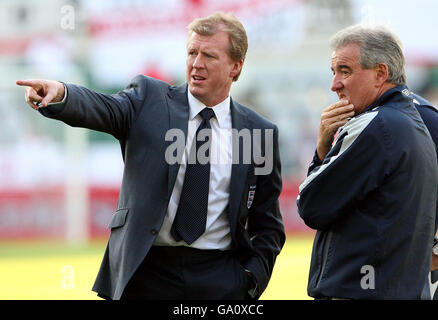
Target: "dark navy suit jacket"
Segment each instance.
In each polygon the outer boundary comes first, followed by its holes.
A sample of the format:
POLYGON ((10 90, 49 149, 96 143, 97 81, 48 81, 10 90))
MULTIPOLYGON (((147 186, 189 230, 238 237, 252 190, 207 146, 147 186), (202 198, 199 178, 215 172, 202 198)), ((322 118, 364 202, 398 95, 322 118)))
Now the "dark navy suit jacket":
MULTIPOLYGON (((168 129, 180 129, 187 135, 189 112, 187 93, 187 84, 179 86, 171 86, 164 82, 141 75, 133 79, 126 89, 114 95, 100 94, 80 86, 66 84, 68 95, 63 107, 55 107, 39 108, 40 112, 47 117, 60 120, 71 126, 87 128, 111 134, 120 142, 124 163, 123 179, 116 210, 109 225, 111 233, 104 257, 93 290, 106 297, 119 300, 127 283, 141 263, 151 247, 164 219, 179 167, 178 163, 169 165, 165 159, 165 150, 172 143, 164 138, 168 129)), ((232 166, 228 212, 233 246, 243 267, 251 271, 258 283, 257 299, 267 286, 276 259, 285 241, 284 228, 280 212, 278 199, 282 188, 281 171, 278 146, 278 128, 250 109, 232 100, 231 107, 232 126, 239 131, 243 129, 273 129, 273 142, 261 140, 262 155, 266 143, 270 143, 273 150, 273 170, 267 175, 256 175, 254 170, 256 163, 251 158, 251 163, 240 161, 232 166), (247 206, 250 187, 256 187, 251 206, 247 206)), ((243 146, 240 138, 238 147, 242 150, 243 146)))

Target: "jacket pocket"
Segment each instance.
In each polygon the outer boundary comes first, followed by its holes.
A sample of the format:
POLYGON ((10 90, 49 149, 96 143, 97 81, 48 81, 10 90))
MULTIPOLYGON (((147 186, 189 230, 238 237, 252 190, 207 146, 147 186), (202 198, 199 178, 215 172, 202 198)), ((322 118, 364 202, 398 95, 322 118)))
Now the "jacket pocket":
POLYGON ((318 277, 316 281, 316 287, 318 287, 326 270, 328 262, 328 260, 330 252, 329 252, 332 240, 332 237, 333 233, 329 231, 324 235, 326 236, 323 244, 322 255, 320 271, 318 277))
POLYGON ((129 210, 130 209, 118 209, 114 214, 111 219, 110 223, 108 224, 107 229, 112 229, 121 227, 125 224, 127 215, 129 210))

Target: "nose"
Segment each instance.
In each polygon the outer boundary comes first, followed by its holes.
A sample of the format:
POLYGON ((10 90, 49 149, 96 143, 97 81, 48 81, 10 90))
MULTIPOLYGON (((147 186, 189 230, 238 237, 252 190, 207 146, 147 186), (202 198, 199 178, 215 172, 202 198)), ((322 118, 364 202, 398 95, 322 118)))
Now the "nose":
POLYGON ((343 84, 340 77, 339 76, 335 74, 333 77, 332 83, 331 86, 331 90, 334 92, 343 88, 343 84))
POLYGON ((195 56, 193 61, 192 66, 193 68, 198 69, 203 68, 203 63, 201 54, 199 54, 195 56))

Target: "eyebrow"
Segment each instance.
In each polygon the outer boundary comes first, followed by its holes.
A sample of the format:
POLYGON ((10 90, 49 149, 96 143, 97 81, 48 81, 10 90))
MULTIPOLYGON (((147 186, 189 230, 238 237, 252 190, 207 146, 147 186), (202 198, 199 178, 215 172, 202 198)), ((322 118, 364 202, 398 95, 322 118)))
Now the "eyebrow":
MULTIPOLYGON (((349 70, 353 70, 352 69, 350 66, 346 65, 340 65, 336 66, 336 69, 344 69, 344 68, 349 70)), ((331 70, 334 71, 333 67, 331 67, 331 70)))
MULTIPOLYGON (((209 50, 200 50, 200 52, 201 54, 210 56, 215 57, 217 57, 217 53, 213 52, 215 51, 209 50)), ((195 51, 199 52, 199 50, 196 48, 192 47, 188 47, 187 50, 187 52, 195 51)))
POLYGON ((197 46, 187 46, 187 50, 189 51, 190 50, 194 50, 199 51, 203 53, 206 53, 213 52, 213 49, 211 48, 203 48, 201 49, 197 46))

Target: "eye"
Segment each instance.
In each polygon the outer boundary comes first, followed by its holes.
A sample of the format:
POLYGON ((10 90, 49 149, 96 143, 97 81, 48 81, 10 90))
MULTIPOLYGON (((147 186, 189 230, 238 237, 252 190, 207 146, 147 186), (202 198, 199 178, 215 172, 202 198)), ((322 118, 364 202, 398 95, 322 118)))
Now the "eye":
POLYGON ((351 71, 350 70, 345 68, 346 69, 341 69, 340 71, 341 75, 346 76, 350 75, 351 73, 351 71))
POLYGON ((216 56, 210 53, 206 53, 208 52, 204 53, 205 56, 210 59, 214 59, 215 57, 216 56))

